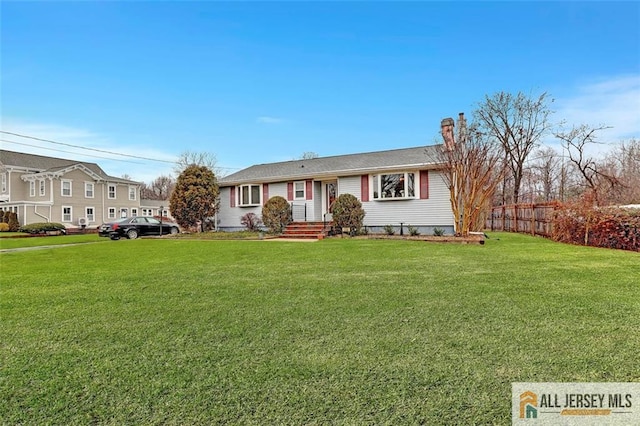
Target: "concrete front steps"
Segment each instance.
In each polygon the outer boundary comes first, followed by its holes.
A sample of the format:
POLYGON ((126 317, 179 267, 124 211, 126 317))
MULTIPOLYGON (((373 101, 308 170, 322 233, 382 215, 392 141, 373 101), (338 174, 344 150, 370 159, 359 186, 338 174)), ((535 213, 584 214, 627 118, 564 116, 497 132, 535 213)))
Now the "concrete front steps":
MULTIPOLYGON (((326 236, 325 227, 325 223, 321 222, 291 222, 285 229, 280 238, 297 239, 322 239, 326 236)), ((328 228, 330 224, 326 224, 328 228)))

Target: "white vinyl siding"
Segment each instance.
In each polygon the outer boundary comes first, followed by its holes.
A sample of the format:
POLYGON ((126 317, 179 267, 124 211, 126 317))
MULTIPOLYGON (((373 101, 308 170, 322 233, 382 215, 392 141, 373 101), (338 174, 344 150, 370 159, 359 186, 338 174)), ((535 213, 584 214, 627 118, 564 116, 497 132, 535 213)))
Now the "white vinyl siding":
MULTIPOLYGON (((362 203, 365 211, 364 226, 379 226, 390 225, 399 226, 401 222, 405 225, 420 226, 438 226, 442 227, 453 226, 453 218, 449 198, 449 191, 439 172, 429 172, 429 199, 421 199, 417 198, 396 202, 381 202, 372 198, 367 202, 362 203)), ((353 177, 346 180, 340 178, 339 190, 341 194, 350 191, 346 190, 357 186, 357 197, 360 193, 360 179, 353 177)), ((419 194, 418 174, 416 171, 416 198, 419 194)))

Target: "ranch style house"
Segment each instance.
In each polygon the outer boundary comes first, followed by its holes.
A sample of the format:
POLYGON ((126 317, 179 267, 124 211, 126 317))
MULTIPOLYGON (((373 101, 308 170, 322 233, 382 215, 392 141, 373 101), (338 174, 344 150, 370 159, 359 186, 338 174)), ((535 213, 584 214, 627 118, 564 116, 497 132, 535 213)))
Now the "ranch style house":
POLYGON ((450 195, 442 174, 442 166, 436 159, 440 145, 409 148, 298 160, 254 165, 220 179, 220 203, 217 218, 217 229, 230 231, 243 229, 241 218, 250 211, 261 217, 262 207, 271 196, 282 196, 290 203, 294 222, 331 222, 333 203, 339 195, 347 193, 356 197, 361 202, 365 212, 364 225, 370 232, 383 232, 385 226, 391 225, 398 231, 403 227, 405 234, 410 225, 422 234, 431 234, 437 227, 452 235, 454 229, 454 220, 450 203, 450 195))

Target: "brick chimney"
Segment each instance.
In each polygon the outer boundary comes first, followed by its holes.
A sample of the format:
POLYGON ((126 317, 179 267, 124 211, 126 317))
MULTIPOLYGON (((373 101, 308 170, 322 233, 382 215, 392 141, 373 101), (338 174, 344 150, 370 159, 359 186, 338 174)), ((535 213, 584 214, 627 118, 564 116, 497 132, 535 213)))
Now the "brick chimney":
POLYGON ((446 118, 441 121, 441 132, 444 142, 445 148, 448 150, 452 150, 455 143, 454 134, 454 120, 451 118, 446 118))

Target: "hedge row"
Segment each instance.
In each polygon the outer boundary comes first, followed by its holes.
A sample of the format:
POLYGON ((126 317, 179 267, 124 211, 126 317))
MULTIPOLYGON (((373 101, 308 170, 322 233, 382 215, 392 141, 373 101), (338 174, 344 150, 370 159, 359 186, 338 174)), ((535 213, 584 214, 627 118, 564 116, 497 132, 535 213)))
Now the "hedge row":
POLYGON ((43 222, 41 223, 34 223, 22 226, 19 230, 20 232, 31 233, 33 234, 38 233, 43 233, 55 231, 59 231, 66 232, 66 227, 60 223, 48 222, 43 222))
POLYGON ((601 247, 636 251, 640 251, 640 209, 603 208, 575 205, 566 205, 558 208, 555 218, 552 237, 555 241, 601 247))

